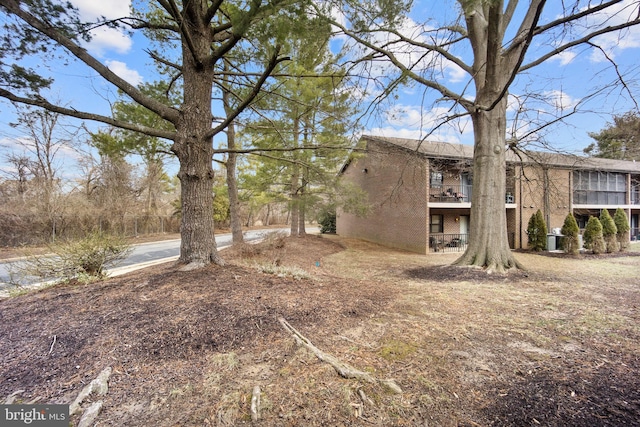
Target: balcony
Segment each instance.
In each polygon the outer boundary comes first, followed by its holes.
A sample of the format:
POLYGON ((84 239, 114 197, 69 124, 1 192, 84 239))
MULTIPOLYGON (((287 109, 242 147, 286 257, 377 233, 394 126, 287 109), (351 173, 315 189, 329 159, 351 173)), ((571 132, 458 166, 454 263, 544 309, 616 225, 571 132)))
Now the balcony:
MULTIPOLYGON (((430 203, 470 203, 472 194, 472 185, 445 185, 441 186, 435 186, 430 188, 429 199, 430 203)), ((505 194, 505 204, 511 204, 515 203, 514 189, 508 188, 505 194)))
POLYGON ((431 202, 459 203, 464 202, 471 202, 471 195, 472 185, 447 185, 440 187, 430 187, 430 196, 429 198, 431 202))
MULTIPOLYGON (((452 234, 436 233, 429 236, 430 242, 429 246, 432 252, 442 252, 446 253, 457 252, 463 252, 467 249, 469 236, 468 234, 452 234)), ((515 248, 515 232, 507 232, 509 246, 512 250, 515 248)))

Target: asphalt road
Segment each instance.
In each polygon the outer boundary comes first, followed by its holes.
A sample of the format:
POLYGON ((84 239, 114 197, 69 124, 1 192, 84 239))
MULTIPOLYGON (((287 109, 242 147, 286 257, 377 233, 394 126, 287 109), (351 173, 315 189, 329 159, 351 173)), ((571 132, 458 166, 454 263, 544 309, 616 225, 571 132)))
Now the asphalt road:
MULTIPOLYGON (((160 263, 178 259, 180 248, 180 239, 175 240, 166 240, 135 245, 128 257, 116 265, 108 269, 109 274, 113 276, 160 263)), ((4 293, 14 287, 11 283, 11 271, 15 271, 17 265, 21 262, 18 260, 10 260, 4 262, 0 261, 0 293, 4 293)), ((253 241, 262 239, 268 233, 281 231, 288 232, 288 229, 263 229, 259 230, 251 230, 244 232, 244 241, 253 241)), ((224 234, 216 235, 216 242, 219 250, 231 245, 232 241, 232 234, 224 234)), ((42 279, 38 278, 20 278, 19 283, 23 286, 34 286, 42 279)))

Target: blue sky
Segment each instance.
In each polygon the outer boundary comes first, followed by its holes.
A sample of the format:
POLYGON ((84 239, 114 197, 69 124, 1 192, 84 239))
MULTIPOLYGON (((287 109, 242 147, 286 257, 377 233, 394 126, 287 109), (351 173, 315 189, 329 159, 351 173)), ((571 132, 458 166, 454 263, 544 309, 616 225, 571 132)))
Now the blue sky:
MULTIPOLYGON (((601 53, 579 47, 555 57, 516 81, 510 92, 510 118, 516 117, 517 106, 522 102, 549 118, 560 109, 566 110, 583 101, 585 112, 568 118, 564 124, 533 133, 531 139, 544 139, 557 149, 579 152, 591 142, 587 132, 598 132, 611 120, 612 114, 621 114, 635 107, 627 93, 618 89, 607 96, 599 96, 585 103, 586 89, 615 79, 612 70, 605 70, 606 61, 601 53)), ((447 104, 434 104, 435 96, 417 84, 400 89, 392 100, 365 121, 365 133, 421 139, 448 110, 447 104)), ((86 48, 115 72, 134 85, 155 80, 153 67, 143 50, 147 46, 140 36, 131 37, 117 29, 99 29, 86 48)), ((80 64, 55 62, 44 65, 57 80, 51 95, 76 109, 108 114, 110 102, 116 100, 116 90, 80 64)), ((628 74, 629 91, 640 98, 639 80, 640 32, 639 28, 626 31, 623 36, 605 35, 595 40, 611 58, 615 59, 621 72, 628 74)), ((420 31, 436 28, 455 19, 458 13, 455 0, 422 0, 416 2, 409 19, 402 24, 403 31, 421 39, 420 31)), ((100 16, 114 18, 128 15, 130 0, 72 0, 83 18, 90 20, 100 16)), ((458 143, 473 144, 473 133, 469 119, 462 119, 453 126, 446 126, 431 135, 430 139, 458 143)), ((7 126, 13 119, 10 105, 2 100, 2 116, 0 120, 0 143, 4 152, 15 149, 15 140, 22 137, 20 132, 7 126)), ((450 63, 441 62, 441 82, 454 90, 460 91, 468 84, 468 78, 460 68, 450 63)), ((548 21, 560 15, 559 2, 550 2, 541 20, 548 21)), ((616 20, 608 16, 599 16, 575 29, 576 34, 606 20, 616 20)), ((558 40, 549 39, 531 46, 532 53, 545 51, 558 40)), ((510 125, 518 123, 515 133, 519 136, 531 131, 533 126, 525 122, 510 121, 510 125)), ((631 5, 633 0, 624 0, 619 8, 627 13, 638 13, 631 5)), ((379 65, 373 71, 383 77, 393 72, 388 66, 379 65)), ((380 89, 369 88, 368 100, 374 99, 380 89)), ((408 62, 414 53, 406 52, 400 57, 408 62)), ((464 59, 468 53, 464 49, 455 53, 464 59)), ((343 43, 345 39, 338 39, 337 44, 343 43)))

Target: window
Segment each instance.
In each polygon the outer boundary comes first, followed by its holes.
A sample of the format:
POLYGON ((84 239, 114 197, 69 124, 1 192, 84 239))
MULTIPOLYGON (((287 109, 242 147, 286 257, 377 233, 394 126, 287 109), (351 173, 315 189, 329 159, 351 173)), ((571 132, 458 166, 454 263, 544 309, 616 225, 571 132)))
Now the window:
POLYGON ((430 187, 433 188, 441 188, 443 184, 443 176, 442 172, 433 171, 430 175, 430 187))
POLYGON ((626 197, 626 175, 617 173, 590 171, 574 171, 574 202, 578 204, 588 204, 615 205, 624 204, 626 197))
POLYGON ((443 233, 443 215, 437 214, 430 216, 430 234, 439 233, 443 233))

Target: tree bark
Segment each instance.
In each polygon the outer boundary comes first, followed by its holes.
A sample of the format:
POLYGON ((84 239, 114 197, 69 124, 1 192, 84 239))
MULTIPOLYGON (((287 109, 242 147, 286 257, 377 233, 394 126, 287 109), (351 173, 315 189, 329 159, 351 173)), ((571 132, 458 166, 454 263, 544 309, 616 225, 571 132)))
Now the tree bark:
POLYGON ((299 166, 296 162, 292 166, 293 170, 291 178, 290 189, 290 218, 291 222, 290 227, 290 236, 298 236, 299 230, 299 215, 300 211, 299 200, 299 195, 298 191, 299 187, 299 166))
POLYGON ((237 154, 232 150, 235 150, 235 127, 232 121, 227 130, 227 135, 229 152, 226 164, 227 183, 228 189, 230 216, 230 225, 232 233, 232 240, 234 244, 243 243, 243 234, 240 216, 240 204, 238 196, 238 189, 236 176, 237 154))
POLYGON ((473 187, 469 236, 469 244, 465 252, 454 264, 476 266, 485 268, 489 271, 503 272, 512 268, 522 268, 511 252, 508 239, 505 202, 506 180, 506 118, 507 96, 491 111, 479 110, 472 114, 475 143, 473 165, 473 187))
MULTIPOLYGON (((298 162, 298 152, 293 150, 292 155, 293 157, 292 172, 290 187, 290 192, 291 202, 290 200, 291 223, 290 236, 299 236, 300 193, 299 195, 300 182, 300 165, 298 162)), ((297 108, 294 108, 293 137, 293 147, 298 147, 300 130, 300 120, 298 116, 297 108)))
POLYGON ((306 218, 306 209, 305 190, 307 185, 307 181, 308 169, 306 166, 301 166, 303 170, 302 171, 302 180, 299 192, 298 209, 298 236, 302 236, 306 235, 306 224, 305 226, 306 218))
POLYGON ((176 125, 176 134, 172 148, 179 160, 180 166, 178 174, 181 183, 182 211, 180 232, 181 236, 180 256, 178 262, 187 265, 187 269, 193 269, 205 266, 212 262, 218 264, 225 264, 218 254, 214 234, 213 201, 213 186, 214 174, 212 166, 213 150, 213 139, 210 133, 212 117, 211 101, 214 72, 213 63, 202 62, 199 58, 206 58, 210 49, 207 34, 208 29, 204 19, 196 19, 203 11, 194 6, 189 11, 194 17, 190 31, 193 36, 190 44, 186 42, 183 34, 183 64, 184 96, 179 119, 176 125))

